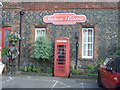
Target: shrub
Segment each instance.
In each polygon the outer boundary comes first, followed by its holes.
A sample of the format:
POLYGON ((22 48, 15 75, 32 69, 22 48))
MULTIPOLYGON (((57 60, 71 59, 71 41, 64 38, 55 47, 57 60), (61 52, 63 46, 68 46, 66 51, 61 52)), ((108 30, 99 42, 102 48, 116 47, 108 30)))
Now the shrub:
POLYGON ((34 58, 38 59, 39 60, 50 60, 50 59, 53 55, 53 49, 51 44, 50 41, 47 40, 46 37, 38 37, 36 41, 35 40, 33 47, 35 48, 33 48, 31 57, 34 58))
POLYGON ((25 72, 27 72, 29 70, 26 68, 21 69, 25 72))
POLYGON ((1 57, 5 56, 8 50, 9 49, 5 46, 6 47, 3 47, 1 55, 3 56, 1 57))
POLYGON ((52 73, 52 71, 53 71, 51 67, 47 67, 47 69, 46 73, 52 73))
POLYGON ((114 53, 114 55, 120 55, 120 44, 118 44, 117 47, 117 49, 114 53))
POLYGON ((89 73, 94 73, 95 66, 92 64, 87 64, 86 67, 87 68, 89 73))
POLYGON ((80 75, 81 74, 81 70, 79 69, 71 69, 71 74, 76 75, 80 75))

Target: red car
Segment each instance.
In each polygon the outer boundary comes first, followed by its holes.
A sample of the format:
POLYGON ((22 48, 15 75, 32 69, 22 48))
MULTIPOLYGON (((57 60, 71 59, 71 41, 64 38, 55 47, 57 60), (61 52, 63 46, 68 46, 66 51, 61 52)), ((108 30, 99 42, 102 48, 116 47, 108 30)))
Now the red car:
POLYGON ((101 65, 99 65, 98 76, 98 80, 97 78, 98 82, 98 86, 100 87, 104 87, 103 86, 109 89, 109 88, 113 88, 117 90, 120 90, 120 56, 111 56, 107 58, 106 58, 105 62, 101 65))

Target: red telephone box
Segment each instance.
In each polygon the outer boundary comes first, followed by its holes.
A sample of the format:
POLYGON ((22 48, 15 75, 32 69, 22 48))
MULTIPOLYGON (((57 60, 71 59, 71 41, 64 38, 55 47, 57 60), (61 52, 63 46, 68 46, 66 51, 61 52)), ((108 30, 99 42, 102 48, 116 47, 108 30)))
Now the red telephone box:
POLYGON ((69 66, 70 68, 70 45, 69 38, 65 37, 59 37, 55 39, 55 43, 54 58, 54 76, 69 76, 70 71, 69 66))

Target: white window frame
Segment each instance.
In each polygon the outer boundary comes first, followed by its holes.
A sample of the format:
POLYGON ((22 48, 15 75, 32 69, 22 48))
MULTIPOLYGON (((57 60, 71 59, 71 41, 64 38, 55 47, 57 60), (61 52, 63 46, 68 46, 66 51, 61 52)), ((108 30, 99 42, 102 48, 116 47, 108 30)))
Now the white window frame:
POLYGON ((93 54, 94 50, 93 48, 94 44, 94 28, 82 28, 82 56, 83 59, 93 59, 94 53, 93 54), (88 30, 92 30, 92 32, 91 36, 92 42, 88 42, 88 35, 88 30), (88 48, 88 44, 92 44, 92 45, 90 50, 93 50, 91 52, 91 56, 88 56, 88 48), (84 36, 84 30, 87 30, 87 35, 85 41, 87 41, 87 42, 84 42, 84 38, 85 34, 84 36), (87 47, 86 45, 85 49, 84 51, 84 48, 83 44, 84 46, 86 43, 87 47), (86 52, 86 55, 84 55, 84 52, 85 50, 86 52))
POLYGON ((47 36, 46 35, 46 28, 35 28, 35 40, 36 40, 38 36, 47 36), (41 31, 45 31, 45 33, 44 33, 41 31), (39 35, 38 35, 38 31, 39 31, 39 35))

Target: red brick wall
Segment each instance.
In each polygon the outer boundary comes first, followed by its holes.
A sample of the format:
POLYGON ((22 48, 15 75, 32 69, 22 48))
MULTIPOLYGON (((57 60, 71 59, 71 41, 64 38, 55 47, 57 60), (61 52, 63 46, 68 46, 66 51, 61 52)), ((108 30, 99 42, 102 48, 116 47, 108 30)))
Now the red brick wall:
POLYGON ((33 10, 71 10, 86 9, 117 9, 118 7, 118 3, 116 2, 5 2, 4 1, 3 6, 4 4, 3 9, 18 9, 33 10))

